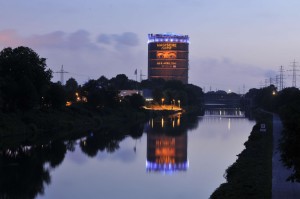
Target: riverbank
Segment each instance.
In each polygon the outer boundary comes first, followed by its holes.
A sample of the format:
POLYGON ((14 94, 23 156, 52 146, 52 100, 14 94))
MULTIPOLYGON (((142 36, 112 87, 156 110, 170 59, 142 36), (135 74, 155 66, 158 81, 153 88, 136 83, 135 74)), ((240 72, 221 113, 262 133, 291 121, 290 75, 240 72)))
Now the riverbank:
MULTIPOLYGON (((138 133, 134 132, 135 127, 151 118, 179 113, 175 110, 153 111, 141 109, 136 109, 129 107, 107 108, 103 108, 99 110, 92 109, 84 106, 72 106, 57 110, 53 109, 35 110, 24 112, 4 113, 0 111, 0 148, 5 148, 13 146, 17 146, 22 144, 29 145, 41 143, 46 143, 52 140, 63 139, 66 137, 78 137, 83 136, 89 132, 94 131, 99 131, 106 129, 121 134, 139 134, 143 132, 138 133)), ((201 107, 188 107, 186 111, 182 113, 186 115, 200 114, 201 107)))
POLYGON ((146 111, 123 107, 114 109, 110 108, 106 108, 99 111, 89 109, 81 107, 67 107, 60 110, 32 110, 28 112, 0 113, 0 135, 1 139, 0 143, 0 147, 5 147, 16 146, 20 144, 33 144, 50 141, 50 140, 61 139, 68 136, 78 136, 83 135, 88 132, 107 128, 118 131, 118 128, 126 129, 139 123, 143 123, 149 118, 149 114, 146 111))
POLYGON ((253 128, 251 133, 248 139, 245 143, 245 148, 238 156, 236 162, 229 166, 224 175, 227 181, 226 183, 221 184, 219 188, 216 189, 210 198, 213 199, 236 199, 245 198, 249 199, 266 198, 271 198, 272 180, 272 149, 273 145, 272 140, 272 115, 261 111, 255 114, 256 124, 253 128), (265 124, 265 131, 261 131, 261 124, 265 124))

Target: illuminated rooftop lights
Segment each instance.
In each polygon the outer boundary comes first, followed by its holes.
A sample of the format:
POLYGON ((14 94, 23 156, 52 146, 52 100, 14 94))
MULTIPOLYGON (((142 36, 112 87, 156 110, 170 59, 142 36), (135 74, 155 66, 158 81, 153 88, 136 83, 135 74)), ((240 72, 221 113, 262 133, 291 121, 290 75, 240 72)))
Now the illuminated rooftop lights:
POLYGON ((162 34, 148 34, 148 43, 157 42, 168 42, 185 43, 190 43, 188 35, 183 35, 172 33, 166 33, 162 34))
POLYGON ((158 163, 146 161, 146 171, 149 172, 160 172, 166 174, 171 174, 175 172, 184 171, 186 171, 187 170, 189 166, 189 162, 188 161, 186 162, 172 164, 170 163, 158 164, 158 163))

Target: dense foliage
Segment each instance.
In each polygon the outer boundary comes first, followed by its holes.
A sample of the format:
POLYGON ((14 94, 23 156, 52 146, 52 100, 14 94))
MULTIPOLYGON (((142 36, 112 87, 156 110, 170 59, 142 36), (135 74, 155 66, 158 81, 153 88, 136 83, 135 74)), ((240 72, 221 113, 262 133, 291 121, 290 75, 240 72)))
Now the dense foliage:
POLYGON ((288 168, 292 168, 293 174, 286 180, 300 182, 300 135, 300 93, 299 89, 295 88, 287 88, 279 93, 277 102, 278 104, 278 110, 284 126, 282 142, 281 143, 281 152, 282 152, 281 156, 284 163, 288 168))
POLYGON ((289 168, 292 168, 293 173, 287 180, 300 182, 300 153, 299 155, 300 147, 300 92, 298 88, 286 88, 278 92, 277 92, 275 87, 273 85, 260 89, 250 89, 248 93, 245 96, 245 104, 251 104, 252 107, 261 108, 270 111, 279 113, 281 119, 283 123, 284 130, 283 131, 283 136, 281 144, 281 150, 283 163, 289 168), (251 103, 248 102, 251 101, 251 103))
POLYGON ((166 104, 172 104, 173 102, 177 103, 179 99, 182 106, 201 106, 203 102, 203 96, 204 94, 202 88, 192 84, 183 84, 181 81, 175 80, 166 81, 162 79, 154 79, 150 80, 143 80, 139 86, 143 89, 150 89, 152 92, 154 103, 162 104, 162 98, 164 99, 163 103, 166 104))
POLYGON ((8 48, 3 49, 0 53, 0 82, 1 104, 2 109, 6 111, 10 111, 18 109, 24 110, 28 110, 41 105, 42 98, 45 94, 47 89, 50 84, 50 80, 52 76, 51 70, 46 68, 46 58, 40 58, 32 49, 25 47, 19 47, 14 49, 8 48))
POLYGON ((247 142, 245 142, 245 149, 238 155, 238 159, 235 163, 228 167, 224 176, 228 182, 222 184, 216 190, 210 197, 212 199, 238 199, 245 198, 249 199, 266 198, 271 198, 271 187, 272 169, 272 118, 270 114, 260 112, 256 117, 257 123, 254 127, 249 137, 247 142), (267 128, 267 132, 260 132, 260 124, 262 123, 266 124, 267 128))
POLYGON ((118 120, 134 118, 134 121, 139 121, 148 114, 142 109, 146 102, 142 94, 144 90, 149 90, 154 100, 150 103, 157 104, 161 104, 163 98, 165 104, 174 104, 195 110, 202 105, 203 93, 200 87, 190 84, 184 84, 179 81, 166 81, 162 79, 145 80, 140 83, 130 79, 124 74, 119 74, 110 79, 101 76, 97 79, 91 79, 82 85, 79 85, 75 79, 71 77, 67 80, 65 86, 60 82, 51 82, 52 72, 46 65, 46 59, 41 57, 31 49, 27 47, 19 47, 14 49, 10 48, 3 49, 0 53, 0 113, 3 117, 0 121, 0 135, 6 135, 28 134, 47 131, 51 132, 74 126, 82 125, 84 123, 91 125, 98 124, 106 120, 118 120), (120 95, 121 90, 137 90, 134 95, 124 96, 120 95), (72 114, 78 118, 70 118, 68 114, 72 114), (74 109, 78 113, 73 114, 74 109))
MULTIPOLYGON (((201 106, 203 94, 201 87, 190 84, 185 85, 178 81, 146 80, 140 83, 129 79, 126 75, 120 74, 110 79, 102 76, 96 80, 92 79, 80 86, 74 78, 67 79, 65 86, 60 82, 51 82, 52 72, 47 67, 45 58, 40 58, 38 54, 28 47, 19 47, 14 49, 5 47, 0 53, 0 173, 0 198, 33 198, 44 192, 44 185, 51 183, 50 170, 58 166, 63 160, 67 150, 74 150, 76 139, 81 138, 79 145, 83 152, 92 157, 102 151, 113 152, 119 148, 119 142, 129 135, 136 139, 142 136, 144 128, 143 124, 146 114, 142 109, 145 104, 145 99, 138 93, 124 97, 119 95, 120 90, 138 90, 149 89, 155 99, 153 103, 161 104, 161 98, 165 98, 165 103, 180 103, 185 106, 201 106), (74 137, 74 140, 65 140, 66 137, 74 137), (122 124, 119 130, 120 126, 115 124, 122 124), (43 166, 47 163, 48 167, 43 166)), ((197 124, 198 118, 190 121, 192 127, 197 124)))

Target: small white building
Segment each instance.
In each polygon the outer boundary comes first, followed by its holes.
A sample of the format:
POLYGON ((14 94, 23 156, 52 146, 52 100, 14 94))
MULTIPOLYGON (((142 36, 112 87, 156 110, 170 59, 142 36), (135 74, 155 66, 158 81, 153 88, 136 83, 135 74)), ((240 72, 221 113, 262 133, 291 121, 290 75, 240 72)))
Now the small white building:
POLYGON ((130 96, 134 94, 138 94, 142 95, 142 91, 136 90, 120 90, 119 96, 123 98, 127 96, 130 96))

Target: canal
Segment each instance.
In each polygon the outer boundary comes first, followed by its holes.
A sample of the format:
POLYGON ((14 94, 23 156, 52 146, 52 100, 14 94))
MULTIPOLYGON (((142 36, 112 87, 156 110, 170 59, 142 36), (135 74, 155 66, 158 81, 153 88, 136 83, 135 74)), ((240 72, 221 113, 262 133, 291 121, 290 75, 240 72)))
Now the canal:
POLYGON ((92 132, 88 136, 76 140, 50 143, 44 146, 28 146, 17 149, 7 149, 1 152, 1 162, 0 167, 1 171, 0 190, 1 197, 10 196, 20 196, 43 199, 58 198, 70 199, 93 198, 117 199, 121 198, 144 199, 187 198, 191 199, 208 198, 217 187, 226 180, 223 176, 225 171, 235 160, 244 147, 244 143, 247 139, 255 122, 244 117, 244 113, 237 109, 233 110, 207 110, 204 117, 184 117, 177 115, 152 119, 142 126, 140 134, 123 136, 92 132))

